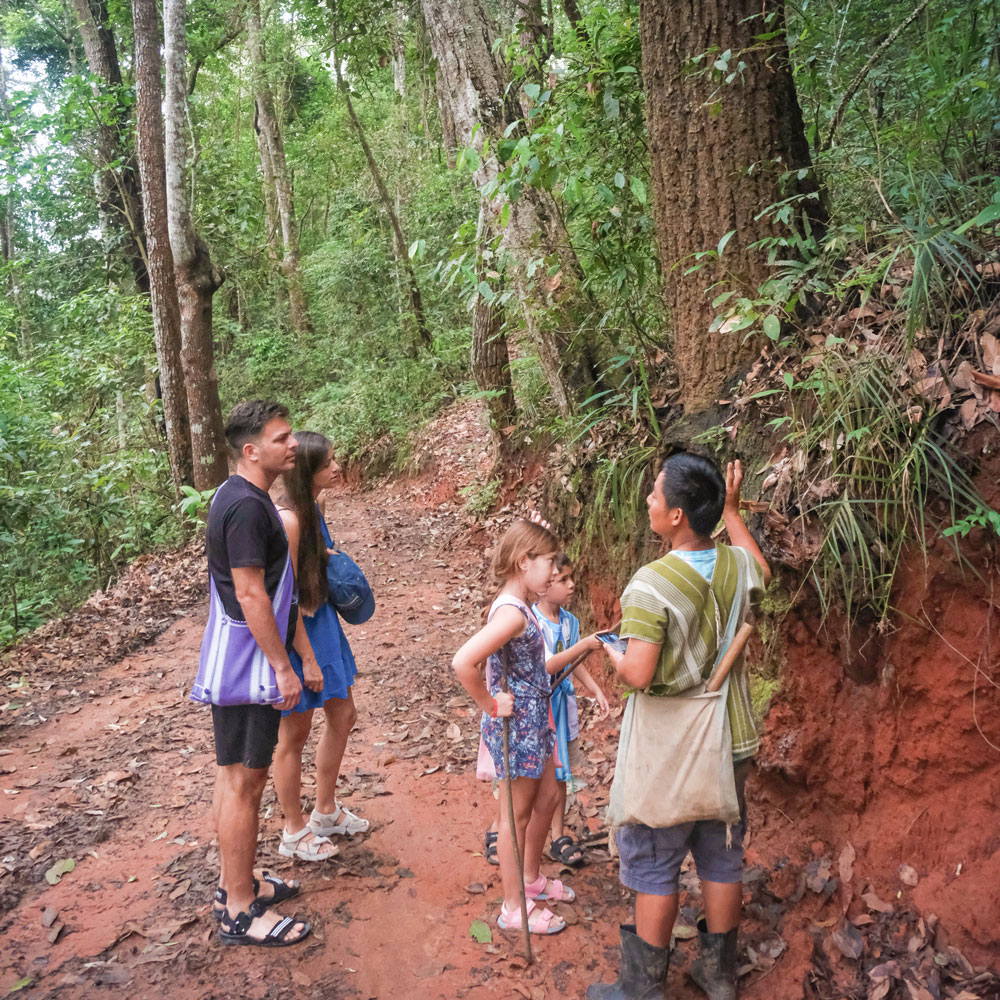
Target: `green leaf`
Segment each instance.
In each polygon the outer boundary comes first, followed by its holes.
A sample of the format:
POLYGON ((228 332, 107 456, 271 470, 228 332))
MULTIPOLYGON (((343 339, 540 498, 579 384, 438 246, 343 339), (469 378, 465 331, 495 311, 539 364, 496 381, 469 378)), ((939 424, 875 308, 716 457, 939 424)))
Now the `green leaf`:
POLYGON ((614 183, 617 188, 623 189, 625 185, 625 179, 624 174, 620 171, 616 171, 614 178, 614 183))
POLYGON ((55 862, 45 873, 45 878, 48 884, 53 885, 58 884, 64 874, 71 872, 75 869, 75 859, 69 858, 55 862))
POLYGON ((620 102, 614 95, 613 90, 609 87, 604 90, 603 105, 606 118, 613 120, 620 118, 620 102))
POLYGON ((955 231, 958 234, 962 234, 972 227, 981 226, 1000 219, 1000 203, 992 203, 985 208, 972 219, 958 227, 955 231))
POLYGON ((470 937, 482 944, 487 944, 492 942, 492 933, 490 927, 485 921, 477 919, 473 921, 470 926, 469 933, 470 937))
POLYGON ((639 177, 633 176, 630 179, 630 189, 633 195, 641 204, 645 205, 647 200, 646 189, 643 181, 639 177))
POLYGON ((777 316, 773 314, 768 314, 763 321, 763 329, 768 338, 776 342, 780 336, 780 321, 777 316))
POLYGON ((524 84, 523 90, 528 97, 533 100, 537 100, 540 94, 540 84, 535 83, 524 84))
POLYGON ((12 985, 9 989, 9 993, 17 992, 32 984, 34 980, 31 976, 24 976, 12 985))
POLYGON ((737 230, 733 230, 726 233, 720 240, 717 249, 717 254, 721 257, 728 243, 737 230))

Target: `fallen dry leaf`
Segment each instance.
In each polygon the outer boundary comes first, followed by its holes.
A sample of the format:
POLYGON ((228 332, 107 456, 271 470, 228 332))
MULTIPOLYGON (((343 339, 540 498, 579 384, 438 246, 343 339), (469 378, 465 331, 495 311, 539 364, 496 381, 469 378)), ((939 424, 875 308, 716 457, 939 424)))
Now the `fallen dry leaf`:
POLYGON ((874 892, 869 892, 862 895, 862 899, 870 909, 882 913, 892 913, 894 908, 891 904, 884 901, 874 892))
POLYGON ((864 949, 864 942, 860 933, 852 923, 846 921, 830 936, 833 943, 844 957, 855 961, 860 958, 864 949))
POLYGON ((905 864, 900 864, 898 871, 898 876, 901 882, 910 887, 915 887, 919 881, 919 874, 912 866, 905 864))
POLYGON ((851 843, 847 843, 843 849, 838 859, 838 869, 841 880, 844 884, 849 884, 853 876, 853 868, 856 857, 856 851, 851 843))

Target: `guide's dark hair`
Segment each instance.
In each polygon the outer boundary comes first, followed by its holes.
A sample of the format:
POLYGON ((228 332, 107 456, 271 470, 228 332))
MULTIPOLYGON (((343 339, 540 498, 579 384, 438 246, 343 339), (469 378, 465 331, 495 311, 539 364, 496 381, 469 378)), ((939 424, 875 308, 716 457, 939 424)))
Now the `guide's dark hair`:
POLYGON ((236 404, 230 411, 225 428, 225 437, 230 448, 238 456, 247 442, 258 438, 269 421, 276 418, 287 418, 289 414, 288 407, 274 401, 250 400, 236 404))
POLYGON ((295 512, 299 525, 299 535, 297 569, 297 579, 300 607, 305 614, 314 614, 327 598, 328 592, 327 566, 329 557, 322 533, 313 487, 314 476, 324 467, 332 452, 332 444, 324 435, 315 432, 303 431, 294 433, 298 444, 293 469, 283 474, 286 505, 295 512))
POLYGON ((683 510, 693 531, 700 536, 709 536, 721 517, 724 508, 726 493, 726 484, 719 468, 707 458, 690 453, 682 452, 671 456, 663 464, 662 492, 668 508, 678 507, 683 510))
POLYGON ((556 573, 561 573, 565 568, 573 569, 573 564, 572 559, 564 552, 559 552, 556 556, 553 562, 553 571, 556 573))

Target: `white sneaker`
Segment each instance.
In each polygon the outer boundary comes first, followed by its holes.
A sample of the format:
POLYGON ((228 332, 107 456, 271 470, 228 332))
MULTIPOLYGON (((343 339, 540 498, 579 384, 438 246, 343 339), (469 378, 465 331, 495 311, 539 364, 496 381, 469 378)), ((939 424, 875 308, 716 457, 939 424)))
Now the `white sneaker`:
POLYGON ((370 821, 354 814, 337 801, 337 811, 332 814, 324 814, 314 809, 309 819, 309 828, 317 835, 327 837, 334 835, 344 835, 353 836, 354 834, 367 832, 370 827, 370 821))

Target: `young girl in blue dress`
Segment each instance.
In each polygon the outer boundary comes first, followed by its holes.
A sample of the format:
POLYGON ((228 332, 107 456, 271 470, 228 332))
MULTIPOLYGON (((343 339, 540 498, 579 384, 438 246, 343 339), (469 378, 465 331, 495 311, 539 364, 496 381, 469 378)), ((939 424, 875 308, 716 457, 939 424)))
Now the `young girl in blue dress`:
POLYGON ((558 793, 553 761, 553 734, 549 722, 549 678, 546 671, 544 645, 539 624, 528 603, 549 587, 558 544, 551 531, 539 523, 521 520, 513 524, 494 549, 492 572, 501 589, 490 610, 486 625, 457 651, 452 662, 458 678, 483 711, 481 733, 499 778, 505 778, 502 754, 502 719, 510 717, 510 761, 515 830, 510 829, 508 809, 500 809, 498 851, 504 901, 496 923, 504 930, 521 929, 520 892, 513 837, 517 837, 523 863, 530 932, 554 935, 567 925, 549 909, 538 906, 538 901, 572 901, 574 892, 557 879, 548 879, 540 870, 541 859, 558 793), (501 691, 502 668, 506 666, 510 692, 501 691), (485 680, 479 667, 487 660, 485 680))
POLYGON ((285 821, 279 852, 284 856, 319 862, 338 852, 330 837, 337 834, 351 835, 367 831, 370 822, 351 813, 336 800, 336 786, 348 735, 358 717, 351 690, 358 669, 336 611, 327 601, 327 564, 332 540, 317 503, 320 492, 334 485, 339 471, 330 441, 321 434, 305 431, 296 433, 298 444, 294 469, 284 475, 285 495, 278 507, 288 538, 297 583, 301 622, 294 639, 295 650, 289 657, 303 684, 301 699, 294 708, 283 713, 273 765, 274 780, 285 821), (316 806, 307 822, 301 806, 301 757, 311 729, 313 711, 321 707, 327 723, 316 750, 316 806))

